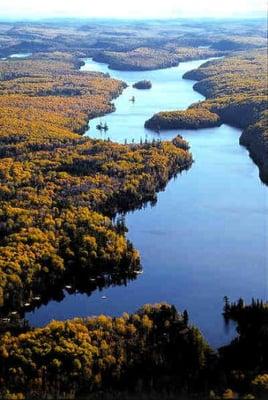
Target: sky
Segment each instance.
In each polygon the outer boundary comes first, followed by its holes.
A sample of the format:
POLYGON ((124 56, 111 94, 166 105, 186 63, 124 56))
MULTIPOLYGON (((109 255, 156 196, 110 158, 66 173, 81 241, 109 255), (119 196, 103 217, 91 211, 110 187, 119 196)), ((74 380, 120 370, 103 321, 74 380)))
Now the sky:
POLYGON ((30 0, 0 0, 0 19, 7 18, 12 18, 19 19, 37 17, 79 17, 132 18, 169 18, 192 17, 213 17, 222 18, 229 17, 233 18, 238 17, 254 17, 265 16, 267 4, 267 0, 131 0, 30 0))

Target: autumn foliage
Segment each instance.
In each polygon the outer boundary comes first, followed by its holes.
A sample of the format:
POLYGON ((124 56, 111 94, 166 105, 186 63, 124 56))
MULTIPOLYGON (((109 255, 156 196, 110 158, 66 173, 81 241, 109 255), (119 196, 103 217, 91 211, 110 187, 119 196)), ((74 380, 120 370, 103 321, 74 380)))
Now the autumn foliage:
POLYGON ((124 146, 108 141, 91 140, 76 133, 84 130, 89 118, 111 110, 110 100, 122 90, 124 84, 101 74, 80 73, 75 70, 70 74, 71 68, 67 62, 65 67, 52 59, 43 66, 42 56, 41 60, 9 61, 0 63, 0 70, 18 70, 24 77, 5 80, 1 82, 0 104, 2 111, 0 118, 0 206, 0 235, 1 303, 7 308, 20 308, 37 293, 44 291, 47 285, 53 286, 66 279, 67 274, 96 276, 105 271, 109 273, 116 269, 122 274, 138 268, 140 264, 138 253, 126 239, 125 230, 112 224, 111 215, 137 207, 146 201, 155 200, 156 192, 162 189, 172 175, 192 164, 191 156, 182 138, 178 138, 173 142, 158 142, 124 146), (58 92, 61 84, 63 89, 71 85, 73 92, 58 92), (48 69, 54 73, 48 76, 48 69))

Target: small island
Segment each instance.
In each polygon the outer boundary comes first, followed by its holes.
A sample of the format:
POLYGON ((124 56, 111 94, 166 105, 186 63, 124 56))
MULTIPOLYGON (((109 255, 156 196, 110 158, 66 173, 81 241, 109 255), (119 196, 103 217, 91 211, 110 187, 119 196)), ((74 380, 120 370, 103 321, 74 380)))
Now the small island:
POLYGON ((150 89, 152 88, 152 84, 151 81, 147 80, 142 80, 140 81, 139 81, 134 84, 133 83, 133 88, 140 89, 150 89))

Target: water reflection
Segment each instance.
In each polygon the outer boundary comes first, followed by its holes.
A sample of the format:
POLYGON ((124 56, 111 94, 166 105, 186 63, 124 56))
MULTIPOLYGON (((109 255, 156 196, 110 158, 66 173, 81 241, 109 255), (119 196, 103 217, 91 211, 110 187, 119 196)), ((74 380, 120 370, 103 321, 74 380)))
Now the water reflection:
MULTIPOLYGON (((129 282, 134 280, 143 273, 142 269, 135 267, 135 269, 115 269, 111 272, 99 271, 97 273, 70 275, 65 277, 64 281, 58 282, 58 284, 49 285, 48 283, 43 285, 44 289, 35 292, 24 290, 17 298, 13 298, 13 304, 8 304, 0 310, 0 329, 3 324, 8 323, 8 324, 16 319, 19 320, 27 319, 27 315, 38 310, 39 308, 44 307, 53 301, 59 303, 63 301, 66 297, 78 294, 85 295, 89 298, 95 290, 100 292, 112 286, 126 286, 129 282)), ((103 299, 107 297, 104 295, 103 299)))
MULTIPOLYGON (((32 313, 27 313, 27 318, 35 325, 42 325, 53 319, 61 319, 100 314, 119 315, 125 312, 133 312, 145 303, 153 303, 163 301, 173 304, 180 310, 188 309, 192 322, 199 327, 211 345, 219 346, 230 341, 236 332, 233 324, 227 332, 222 318, 223 297, 227 295, 234 302, 239 296, 250 302, 252 297, 266 299, 268 294, 267 285, 267 213, 268 209, 267 188, 259 180, 257 167, 248 156, 247 150, 239 145, 240 130, 226 125, 216 128, 180 132, 190 143, 195 162, 189 170, 181 173, 178 179, 171 180, 163 192, 158 194, 157 204, 144 206, 126 215, 126 224, 129 230, 128 238, 140 252, 144 273, 130 283, 96 288, 90 294, 64 291, 65 296, 61 302, 51 301, 32 313)), ((206 60, 183 63, 178 67, 157 71, 135 72, 107 70, 107 66, 89 61, 84 69, 100 70, 127 82, 129 86, 115 102, 117 111, 104 117, 102 122, 107 122, 110 130, 106 133, 97 131, 95 127, 99 119, 91 121, 88 135, 99 138, 103 136, 122 143, 147 139, 151 140, 156 137, 171 140, 178 132, 169 130, 158 134, 143 129, 144 121, 154 113, 166 109, 182 109, 204 97, 192 90, 193 83, 181 78, 186 71, 197 67, 206 60), (133 90, 130 84, 141 79, 152 80, 153 87, 145 93, 135 93, 135 105, 128 101, 133 90)))

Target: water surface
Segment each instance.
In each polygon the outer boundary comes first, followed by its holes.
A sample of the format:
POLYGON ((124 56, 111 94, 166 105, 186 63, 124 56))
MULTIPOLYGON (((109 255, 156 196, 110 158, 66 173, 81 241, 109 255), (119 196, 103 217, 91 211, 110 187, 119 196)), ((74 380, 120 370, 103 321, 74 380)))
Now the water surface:
MULTIPOLYGON (((181 310, 188 308, 192 322, 199 326, 211 345, 218 346, 229 341, 234 334, 234 326, 227 332, 221 316, 223 296, 228 295, 233 302, 240 296, 249 301, 255 296, 266 300, 268 295, 267 286, 267 213, 268 209, 267 188, 258 178, 258 169, 248 156, 247 150, 239 145, 240 130, 225 125, 216 128, 180 132, 190 143, 195 162, 190 170, 170 181, 165 190, 158 195, 158 203, 153 207, 149 205, 143 209, 126 215, 126 224, 129 229, 128 237, 140 251, 144 273, 126 286, 116 286, 105 289, 101 292, 96 291, 90 296, 83 294, 67 294, 61 302, 52 301, 26 316, 34 325, 42 325, 53 319, 63 319, 102 313, 117 315, 125 311, 132 312, 145 303, 165 301, 174 304, 181 310)), ((116 112, 103 117, 102 121, 108 123, 109 131, 105 134, 101 134, 95 129, 100 118, 90 121, 89 136, 107 138, 119 142, 150 139, 157 137, 170 140, 179 132, 176 131, 163 132, 159 135, 143 128, 144 122, 156 112, 162 110, 184 109, 194 102, 202 100, 203 96, 192 90, 193 82, 181 79, 184 72, 197 67, 206 61, 197 61, 181 63, 178 67, 155 71, 135 72, 109 70, 106 64, 96 63, 89 59, 83 69, 103 72, 127 82, 129 86, 115 102, 116 112), (142 79, 152 80, 152 90, 138 90, 131 87, 133 83, 142 79), (136 99, 135 103, 130 102, 129 98, 134 95, 136 99)))

